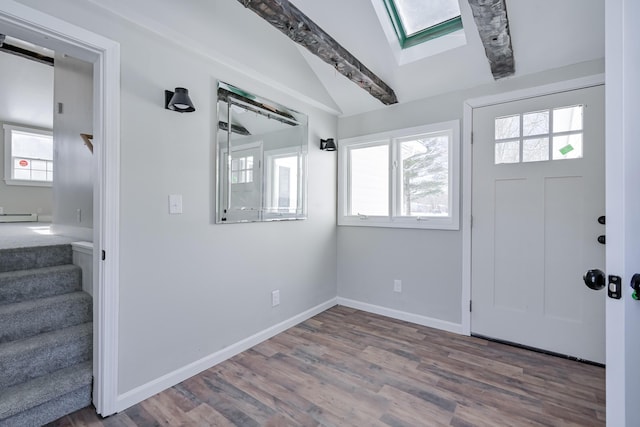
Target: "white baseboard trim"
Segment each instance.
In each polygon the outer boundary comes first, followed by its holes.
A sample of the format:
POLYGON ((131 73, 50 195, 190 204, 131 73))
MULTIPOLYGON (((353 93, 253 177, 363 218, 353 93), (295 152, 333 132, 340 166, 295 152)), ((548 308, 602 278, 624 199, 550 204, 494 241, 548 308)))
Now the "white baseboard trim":
POLYGON ((282 322, 205 357, 118 396, 116 402, 116 412, 120 412, 150 397, 210 368, 270 338, 318 314, 338 304, 336 297, 282 322))
POLYGON ((424 326, 459 334, 463 333, 462 325, 442 320, 397 310, 349 299, 338 297, 337 300, 338 305, 340 305, 388 317, 413 323, 424 326))

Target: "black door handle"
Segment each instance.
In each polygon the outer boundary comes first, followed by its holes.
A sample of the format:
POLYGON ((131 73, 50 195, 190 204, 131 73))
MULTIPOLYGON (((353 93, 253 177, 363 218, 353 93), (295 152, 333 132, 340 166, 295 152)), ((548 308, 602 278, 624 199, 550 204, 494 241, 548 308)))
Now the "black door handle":
POLYGON ((586 286, 593 290, 600 290, 604 288, 606 279, 604 272, 598 269, 591 269, 586 272, 583 277, 584 282, 586 286))
POLYGON ((600 235, 597 237, 597 241, 601 244, 606 244, 606 236, 604 235, 600 235))

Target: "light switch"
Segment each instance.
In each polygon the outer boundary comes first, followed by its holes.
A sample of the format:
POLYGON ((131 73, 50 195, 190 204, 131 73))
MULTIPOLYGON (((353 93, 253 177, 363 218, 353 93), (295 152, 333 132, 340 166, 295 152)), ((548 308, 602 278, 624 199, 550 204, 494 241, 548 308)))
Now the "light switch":
POLYGON ((182 214, 183 210, 182 195, 178 194, 172 194, 174 195, 169 195, 169 213, 172 214, 182 214))

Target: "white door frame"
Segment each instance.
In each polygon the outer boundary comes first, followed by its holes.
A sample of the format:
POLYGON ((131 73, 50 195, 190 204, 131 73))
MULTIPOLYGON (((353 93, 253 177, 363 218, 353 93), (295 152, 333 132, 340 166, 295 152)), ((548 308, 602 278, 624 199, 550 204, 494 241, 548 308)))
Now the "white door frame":
POLYGON ((463 114, 462 183, 462 290, 461 300, 462 316, 461 322, 462 334, 471 335, 471 315, 470 311, 471 291, 471 252, 472 248, 471 235, 472 171, 472 145, 473 113, 474 109, 507 102, 516 101, 557 93, 601 85, 606 81, 603 73, 591 76, 530 88, 466 100, 463 105, 463 114))
POLYGON ((119 226, 119 156, 120 134, 120 45, 116 42, 11 0, 3 0, 0 10, 0 23, 11 30, 11 35, 47 47, 63 46, 66 51, 81 59, 94 64, 94 167, 95 171, 94 192, 94 252, 93 257, 95 290, 94 295, 94 385, 93 402, 99 414, 106 416, 116 412, 118 360, 119 226), (106 259, 102 260, 102 253, 106 253, 106 259))
POLYGON ((640 273, 640 244, 638 240, 640 225, 637 212, 640 200, 638 189, 640 173, 636 165, 640 155, 637 133, 638 118, 640 114, 638 99, 640 95, 640 84, 638 77, 640 66, 640 53, 637 42, 640 32, 636 22, 640 17, 640 3, 636 0, 608 0, 605 5, 606 97, 606 174, 607 226, 606 267, 607 273, 622 277, 622 298, 618 300, 607 298, 606 308, 607 326, 606 418, 607 426, 613 427, 637 425, 637 397, 640 392, 640 336, 637 329, 640 324, 640 302, 631 298, 630 280, 633 274, 640 273))

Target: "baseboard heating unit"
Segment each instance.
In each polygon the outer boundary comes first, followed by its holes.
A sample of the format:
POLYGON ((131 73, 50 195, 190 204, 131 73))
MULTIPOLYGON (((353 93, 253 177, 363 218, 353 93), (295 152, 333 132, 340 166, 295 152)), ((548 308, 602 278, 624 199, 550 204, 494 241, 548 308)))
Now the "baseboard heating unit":
POLYGON ((0 214, 0 223, 17 222, 38 222, 38 214, 0 214))

